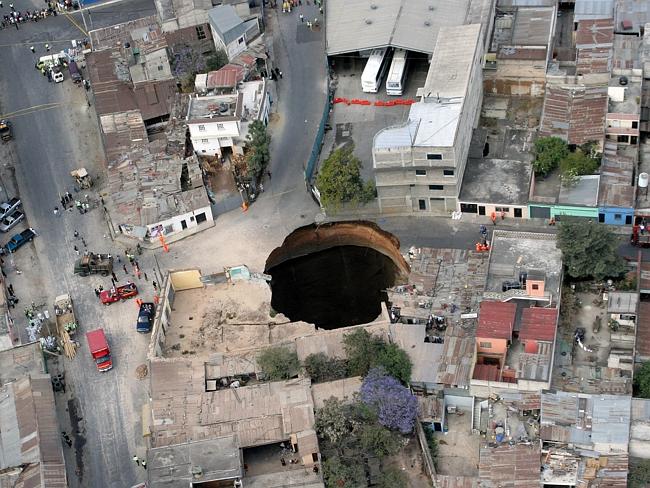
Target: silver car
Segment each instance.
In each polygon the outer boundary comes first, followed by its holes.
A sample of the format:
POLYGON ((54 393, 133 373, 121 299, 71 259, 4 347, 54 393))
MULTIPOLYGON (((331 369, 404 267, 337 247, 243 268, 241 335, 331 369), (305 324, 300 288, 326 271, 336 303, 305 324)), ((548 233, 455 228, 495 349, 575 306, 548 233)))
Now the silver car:
POLYGON ((7 232, 24 219, 25 215, 17 209, 11 214, 3 219, 0 223, 0 232, 7 232))

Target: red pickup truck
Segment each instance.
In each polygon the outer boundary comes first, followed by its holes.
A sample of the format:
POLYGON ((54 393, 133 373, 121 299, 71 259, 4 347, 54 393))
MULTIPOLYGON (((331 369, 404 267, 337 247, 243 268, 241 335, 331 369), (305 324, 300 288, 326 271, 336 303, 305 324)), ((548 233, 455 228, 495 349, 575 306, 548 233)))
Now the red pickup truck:
POLYGON ((109 371, 113 366, 108 343, 105 335, 103 329, 97 329, 87 332, 86 335, 90 351, 90 352, 94 360, 99 371, 104 372, 109 371))
POLYGON ((128 299, 138 295, 138 290, 136 285, 132 283, 126 283, 128 284, 106 290, 103 290, 100 294, 100 300, 102 304, 109 305, 112 303, 122 300, 128 299))

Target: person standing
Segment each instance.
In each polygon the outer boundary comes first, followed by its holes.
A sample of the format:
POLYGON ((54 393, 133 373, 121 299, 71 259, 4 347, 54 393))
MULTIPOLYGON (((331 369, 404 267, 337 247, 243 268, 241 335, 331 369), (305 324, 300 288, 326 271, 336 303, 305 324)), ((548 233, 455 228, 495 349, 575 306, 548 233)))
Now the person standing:
POLYGON ((143 460, 142 459, 141 464, 144 470, 148 469, 147 468, 147 464, 145 460, 143 460))
POLYGON ((303 23, 304 21, 304 17, 302 13, 299 16, 300 22, 303 23))
POLYGON ((30 49, 32 53, 35 53, 35 47, 33 46, 31 46, 30 49))
POLYGON ((133 459, 133 461, 137 464, 135 465, 140 466, 140 460, 137 455, 134 455, 132 459, 133 459))

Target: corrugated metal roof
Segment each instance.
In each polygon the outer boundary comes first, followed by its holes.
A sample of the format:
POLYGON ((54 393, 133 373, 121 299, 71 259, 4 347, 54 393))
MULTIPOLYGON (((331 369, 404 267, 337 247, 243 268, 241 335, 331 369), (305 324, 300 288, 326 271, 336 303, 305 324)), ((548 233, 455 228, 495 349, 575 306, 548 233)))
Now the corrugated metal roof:
POLYGON ((482 301, 480 307, 478 326, 476 333, 477 338, 511 339, 515 321, 517 307, 515 303, 510 302, 488 301, 482 301))
POLYGON ((634 182, 634 170, 635 166, 634 159, 619 155, 614 156, 603 156, 601 161, 600 172, 601 173, 599 195, 599 206, 607 207, 634 208, 635 187, 634 182))
MULTIPOLYGON (((650 302, 642 300, 639 304, 639 310, 637 320, 636 354, 641 358, 650 359, 650 302)), ((646 269, 645 274, 649 276, 645 281, 650 281, 650 263, 642 263, 646 269)), ((648 289, 650 288, 650 284, 648 284, 648 289)))
POLYGON ((578 22, 585 19, 606 19, 614 17, 614 0, 575 0, 574 17, 574 21, 578 22))
POLYGON ((523 340, 554 341, 558 315, 558 310, 554 308, 531 307, 523 310, 521 320, 521 326, 519 332, 519 339, 523 340))
POLYGON ((333 55, 390 46, 425 53, 432 54, 440 27, 447 26, 461 26, 465 21, 469 0, 375 0, 371 2, 364 0, 330 0, 327 6, 326 27, 326 50, 328 55, 333 55))
POLYGON ((245 33, 246 27, 243 20, 241 19, 232 5, 219 5, 208 11, 209 20, 210 24, 226 45, 240 37, 245 33))
POLYGON ((480 486, 487 488, 529 488, 541 485, 540 479, 541 451, 538 443, 531 443, 530 445, 520 444, 491 447, 484 444, 480 449, 479 476, 480 486))
POLYGON ((515 17, 512 29, 512 36, 511 40, 512 44, 531 45, 540 45, 547 46, 552 38, 552 31, 555 19, 555 8, 551 7, 519 7, 515 13, 515 17))
POLYGON ((577 51, 576 70, 576 74, 607 73, 611 72, 612 60, 612 51, 614 36, 614 24, 612 19, 600 19, 596 20, 583 20, 578 23, 578 28, 576 32, 576 47, 577 51))

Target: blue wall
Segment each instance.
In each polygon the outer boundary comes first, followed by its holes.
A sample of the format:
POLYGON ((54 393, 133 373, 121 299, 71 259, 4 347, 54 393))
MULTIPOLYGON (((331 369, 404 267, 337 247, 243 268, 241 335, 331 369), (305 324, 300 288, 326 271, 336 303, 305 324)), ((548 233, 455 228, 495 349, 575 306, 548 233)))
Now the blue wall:
POLYGON ((632 208, 604 207, 598 208, 599 216, 599 222, 611 225, 632 225, 633 221, 634 209, 632 208), (627 224, 626 222, 626 217, 629 217, 627 224))

